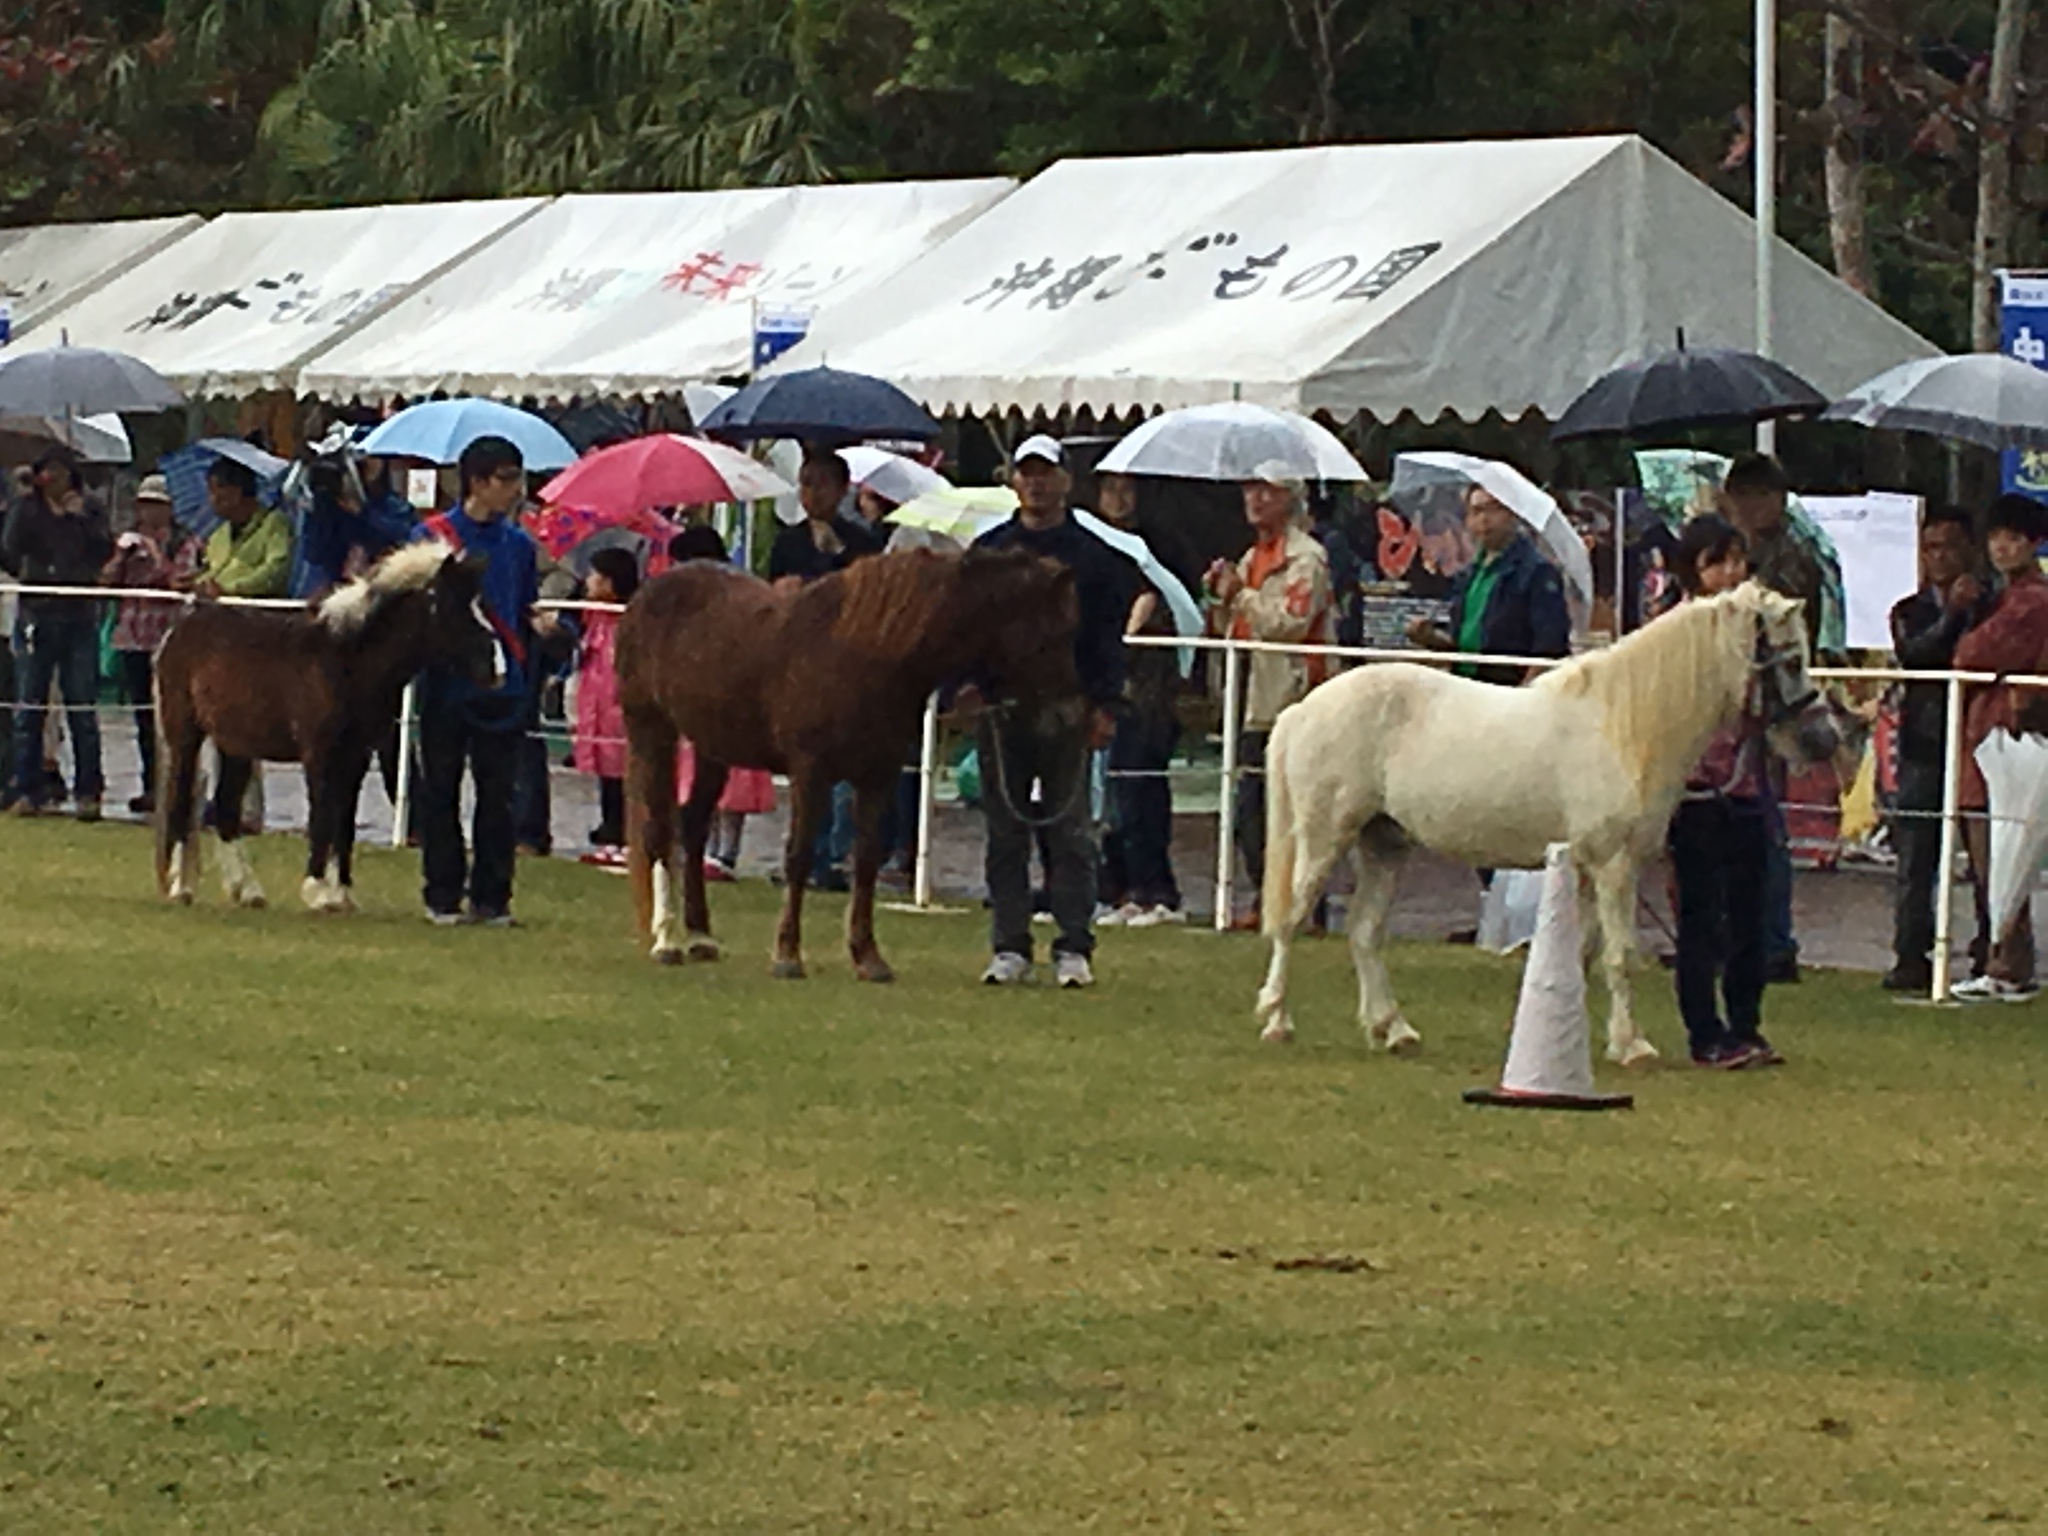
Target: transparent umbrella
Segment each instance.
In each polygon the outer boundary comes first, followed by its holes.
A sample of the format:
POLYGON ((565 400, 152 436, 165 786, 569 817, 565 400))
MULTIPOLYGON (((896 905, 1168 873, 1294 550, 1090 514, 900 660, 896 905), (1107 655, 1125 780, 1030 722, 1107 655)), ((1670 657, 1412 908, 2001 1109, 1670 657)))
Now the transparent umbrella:
POLYGON ((1974 757, 1984 776, 1988 793, 1991 901, 1994 932, 2002 938, 2011 922, 2025 909, 2048 845, 2048 740, 2033 734, 2017 735, 2002 730, 1991 733, 1979 746, 1974 757))
POLYGON ((1594 589, 1591 561, 1584 543, 1553 497, 1508 465, 1454 452, 1427 451, 1397 454, 1389 499, 1422 533, 1456 537, 1462 533, 1464 489, 1476 485, 1486 490, 1518 516, 1565 578, 1576 624, 1582 624, 1592 605, 1594 589))
POLYGON ((1278 461, 1303 480, 1362 482, 1371 478, 1336 436, 1308 417, 1241 402, 1229 402, 1168 411, 1149 420, 1122 439, 1099 463, 1097 471, 1233 482, 1251 478, 1265 466, 1278 461))

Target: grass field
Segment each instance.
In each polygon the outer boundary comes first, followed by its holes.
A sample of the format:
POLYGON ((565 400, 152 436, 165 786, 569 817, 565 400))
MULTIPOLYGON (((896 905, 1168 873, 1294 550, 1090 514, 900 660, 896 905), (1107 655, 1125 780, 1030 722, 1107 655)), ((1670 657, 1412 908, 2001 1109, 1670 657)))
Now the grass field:
MULTIPOLYGON (((980 990, 981 917, 884 915, 898 987, 858 988, 821 923, 809 983, 767 980, 770 891, 715 891, 732 958, 719 967, 658 971, 628 938, 622 881, 557 862, 521 871, 522 932, 435 931, 418 922, 414 863, 373 854, 357 919, 222 909, 210 868, 198 908, 158 906, 140 832, 43 822, 0 825, 0 1522, 10 1532, 997 1531, 1521 1532, 1946 1531, 2048 1519, 2048 1136, 2040 1096, 2048 1005, 1944 1013, 1881 1002, 1871 979, 1815 980, 1771 996, 1771 1032, 1794 1062, 1775 1074, 1643 1074, 1634 1114, 1550 1117, 1463 1107, 1458 1091, 1496 1072, 1517 969, 1468 950, 1403 948, 1393 969, 1429 1048, 1418 1062, 1363 1050, 1341 946, 1307 945, 1294 1049, 1259 1047, 1249 1013, 1260 946, 1180 931, 1111 936, 1092 995, 980 990)), ((275 897, 295 897, 296 842, 265 838, 256 861, 275 897)), ((1669 1055, 1681 1045, 1667 992, 1649 977, 1648 1028, 1669 1055)))

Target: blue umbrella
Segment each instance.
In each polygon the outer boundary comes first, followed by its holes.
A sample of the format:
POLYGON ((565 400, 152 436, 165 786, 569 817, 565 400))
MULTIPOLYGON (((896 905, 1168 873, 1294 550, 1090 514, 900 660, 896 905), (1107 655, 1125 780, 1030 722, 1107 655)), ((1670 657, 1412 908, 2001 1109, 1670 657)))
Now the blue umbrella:
POLYGON ((550 424, 533 413, 486 399, 459 398, 421 403, 398 413, 375 428, 356 450, 363 455, 412 458, 439 465, 454 464, 469 445, 481 437, 495 436, 510 440, 520 451, 528 470, 563 469, 577 460, 577 452, 568 440, 550 424))
POLYGON ((878 438, 928 440, 940 435, 940 425, 907 393, 887 381, 862 374, 818 367, 757 379, 710 411, 698 425, 703 435, 731 439, 793 438, 809 443, 836 445, 878 438))

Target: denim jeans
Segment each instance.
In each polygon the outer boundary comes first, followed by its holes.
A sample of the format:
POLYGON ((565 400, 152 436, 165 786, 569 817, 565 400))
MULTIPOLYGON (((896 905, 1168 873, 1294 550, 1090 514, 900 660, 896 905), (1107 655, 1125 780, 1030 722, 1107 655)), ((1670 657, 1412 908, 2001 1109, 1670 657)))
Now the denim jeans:
POLYGON ((117 655, 124 697, 133 709, 141 771, 141 794, 153 796, 156 790, 157 755, 153 690, 153 653, 146 651, 119 651, 117 655))
POLYGON ((29 799, 41 798, 46 705, 54 682, 67 711, 66 726, 73 744, 77 767, 73 792, 78 800, 100 799, 104 791, 98 720, 92 709, 97 704, 99 644, 97 624, 77 619, 35 620, 23 618, 15 638, 16 667, 21 707, 16 715, 16 792, 29 799))
POLYGON ((828 815, 820 816, 813 848, 813 870, 843 870, 847 868, 855 841, 854 798, 852 784, 839 783, 832 786, 828 815))
POLYGON ((1112 775, 1112 789, 1123 898, 1142 906, 1178 908, 1182 901, 1171 858, 1172 822, 1172 791, 1166 774, 1180 730, 1174 717, 1132 714, 1119 721, 1109 758, 1112 775))

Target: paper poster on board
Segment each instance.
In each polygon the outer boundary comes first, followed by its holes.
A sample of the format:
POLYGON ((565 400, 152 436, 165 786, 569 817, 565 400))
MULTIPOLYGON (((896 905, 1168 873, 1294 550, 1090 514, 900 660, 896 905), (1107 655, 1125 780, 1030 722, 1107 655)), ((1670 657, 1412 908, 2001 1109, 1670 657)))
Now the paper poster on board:
POLYGON ((1830 536, 1838 552, 1845 592, 1847 645, 1857 649, 1889 650, 1891 644, 1889 614, 1893 604, 1917 590, 1919 583, 1917 545, 1922 499, 1908 494, 1874 491, 1855 496, 1800 496, 1801 505, 1830 536))

